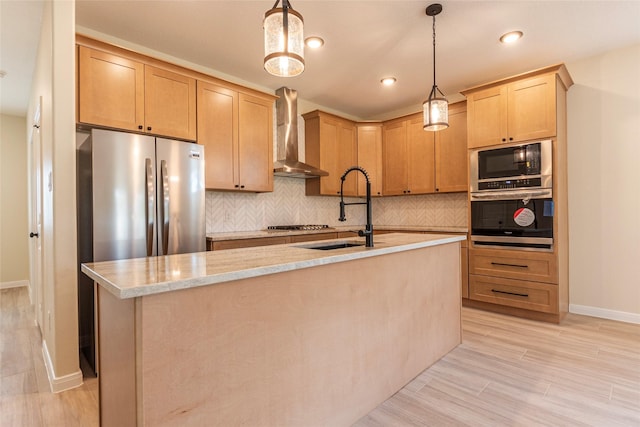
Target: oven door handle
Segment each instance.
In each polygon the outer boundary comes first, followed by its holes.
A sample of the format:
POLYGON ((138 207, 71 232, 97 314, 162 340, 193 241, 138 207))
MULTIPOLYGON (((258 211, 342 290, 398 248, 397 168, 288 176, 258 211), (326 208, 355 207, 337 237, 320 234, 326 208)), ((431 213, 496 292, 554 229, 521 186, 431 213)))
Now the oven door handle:
POLYGON ((505 191, 497 192, 493 193, 471 193, 470 201, 487 200, 519 200, 517 199, 528 200, 534 198, 552 198, 552 189, 545 189, 545 190, 521 192, 505 191))

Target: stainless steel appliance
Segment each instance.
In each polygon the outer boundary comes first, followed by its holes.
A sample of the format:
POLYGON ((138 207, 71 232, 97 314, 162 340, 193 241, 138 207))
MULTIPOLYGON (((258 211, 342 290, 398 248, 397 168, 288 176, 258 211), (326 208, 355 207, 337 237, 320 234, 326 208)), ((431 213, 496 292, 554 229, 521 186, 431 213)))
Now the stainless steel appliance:
POLYGON ((471 242, 475 246, 487 246, 542 250, 551 250, 553 245, 553 226, 554 208, 552 182, 552 140, 544 140, 488 149, 471 150, 470 157, 471 242))
POLYGON ((282 225, 268 226, 266 230, 273 231, 285 231, 306 230, 321 230, 325 229, 329 230, 332 229, 328 225, 324 224, 297 224, 295 225, 282 225))
POLYGON ((530 190, 552 188, 552 140, 547 140, 515 144, 488 149, 478 149, 470 151, 470 193, 475 193, 513 189, 523 189, 530 190))
POLYGON ((328 176, 328 172, 322 170, 313 166, 299 161, 298 154, 298 127, 297 104, 297 91, 286 87, 282 87, 276 90, 277 99, 276 104, 277 130, 277 159, 274 163, 274 175, 281 176, 306 179, 324 176, 328 176))
MULTIPOLYGON (((89 132, 77 132, 77 153, 78 262, 83 263, 202 251, 206 250, 204 170, 204 155, 203 146, 191 143, 122 132, 94 129, 89 132)), ((94 283, 78 269, 78 290, 80 346, 88 361, 95 368, 94 283)))

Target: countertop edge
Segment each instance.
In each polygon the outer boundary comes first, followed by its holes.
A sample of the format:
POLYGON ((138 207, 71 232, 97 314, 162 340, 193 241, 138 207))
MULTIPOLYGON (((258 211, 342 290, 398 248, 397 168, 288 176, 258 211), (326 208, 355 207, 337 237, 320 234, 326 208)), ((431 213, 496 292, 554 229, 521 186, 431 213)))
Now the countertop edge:
MULTIPOLYGON (((369 248, 363 251, 345 253, 319 257, 312 259, 286 262, 258 267, 237 270, 198 277, 161 282, 129 288, 122 288, 84 264, 82 264, 82 271, 112 294, 120 299, 126 299, 153 295, 171 291, 181 290, 250 278, 336 263, 430 247, 462 241, 467 237, 463 235, 445 235, 438 239, 402 244, 380 248, 369 248)), ((284 245, 292 249, 298 247, 302 250, 310 250, 301 246, 308 243, 293 243, 284 245)), ((246 248, 241 250, 249 250, 253 248, 246 248)), ((339 241, 345 239, 335 239, 339 241)))
MULTIPOLYGON (((290 236, 307 235, 327 233, 336 233, 353 231, 360 229, 364 229, 364 226, 357 226, 341 226, 331 227, 327 229, 303 230, 261 230, 245 231, 223 232, 207 233, 206 238, 209 242, 233 240, 251 239, 275 237, 290 236)), ((468 234, 468 228, 457 226, 395 226, 383 225, 381 226, 374 226, 374 230, 383 231, 408 232, 434 233, 437 234, 468 234)))

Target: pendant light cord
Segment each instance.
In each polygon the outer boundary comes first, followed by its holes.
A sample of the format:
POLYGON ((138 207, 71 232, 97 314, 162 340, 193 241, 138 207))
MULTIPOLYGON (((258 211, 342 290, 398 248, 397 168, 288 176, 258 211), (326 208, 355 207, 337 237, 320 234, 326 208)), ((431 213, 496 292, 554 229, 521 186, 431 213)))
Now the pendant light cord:
POLYGON ((436 19, 434 14, 433 19, 433 23, 432 27, 433 31, 433 81, 434 91, 435 93, 436 83, 436 34, 435 23, 436 19))

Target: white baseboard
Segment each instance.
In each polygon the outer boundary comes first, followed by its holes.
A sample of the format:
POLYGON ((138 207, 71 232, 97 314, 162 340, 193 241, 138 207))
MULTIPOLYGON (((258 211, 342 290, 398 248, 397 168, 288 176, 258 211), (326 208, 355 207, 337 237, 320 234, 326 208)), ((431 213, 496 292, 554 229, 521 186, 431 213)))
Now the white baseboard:
POLYGON ((569 312, 572 313, 613 320, 629 323, 640 324, 640 314, 613 310, 596 307, 586 306, 573 304, 569 304, 569 312))
POLYGON ((29 286, 29 281, 27 280, 21 280, 17 281, 5 282, 0 282, 0 289, 7 289, 20 287, 25 286, 29 286))
POLYGON ((55 374, 53 366, 45 340, 42 343, 42 348, 45 365, 47 372, 50 388, 53 393, 57 393, 81 386, 83 383, 83 378, 82 371, 79 369, 74 373, 58 377, 55 374))

